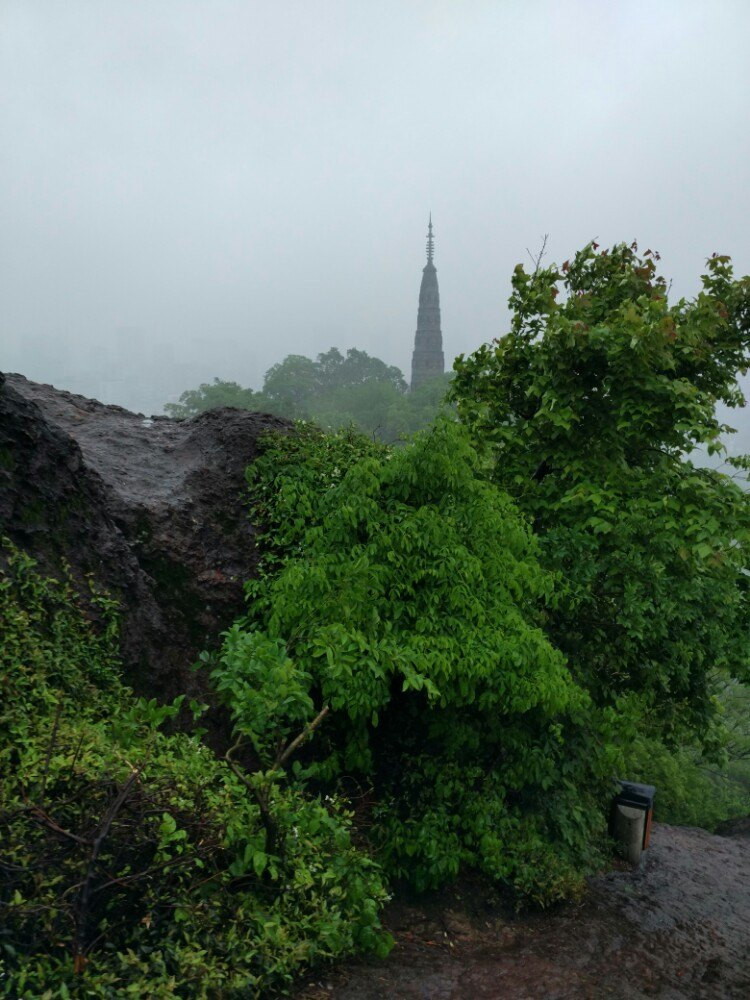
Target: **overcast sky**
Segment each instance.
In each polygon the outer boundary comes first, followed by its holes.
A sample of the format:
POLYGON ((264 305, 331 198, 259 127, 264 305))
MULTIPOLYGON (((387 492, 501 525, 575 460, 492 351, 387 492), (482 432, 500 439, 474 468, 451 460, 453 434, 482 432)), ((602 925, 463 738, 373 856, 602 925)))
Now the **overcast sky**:
POLYGON ((731 254, 742 274, 750 270, 750 0, 567 0, 452 0, 243 0, 1 0, 0 16, 0 368, 132 405, 159 404, 182 389, 219 375, 259 388, 266 368, 287 354, 357 346, 409 371, 428 212, 433 211, 446 357, 469 351, 506 329, 510 272, 549 233, 549 260, 563 260, 592 237, 605 244, 628 239, 659 250, 675 295, 694 295, 705 257, 715 250, 731 254))

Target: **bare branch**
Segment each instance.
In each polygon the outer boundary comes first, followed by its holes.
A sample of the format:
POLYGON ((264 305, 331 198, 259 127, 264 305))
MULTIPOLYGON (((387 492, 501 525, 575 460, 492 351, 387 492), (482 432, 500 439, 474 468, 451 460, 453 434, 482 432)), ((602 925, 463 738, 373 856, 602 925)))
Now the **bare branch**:
POLYGON ((82 732, 71 762, 70 769, 71 776, 74 772, 75 766, 77 762, 79 754, 81 750, 85 735, 85 732, 82 732))
POLYGON ((528 255, 534 267, 534 275, 536 275, 540 269, 542 260, 545 255, 549 236, 549 234, 544 234, 542 245, 536 257, 532 254, 528 247, 526 249, 528 255))
POLYGON ((125 801, 133 785, 140 774, 140 769, 134 768, 105 815, 97 835, 93 841, 92 849, 79 899, 76 916, 76 933, 74 947, 74 974, 82 974, 85 963, 84 951, 85 945, 85 934, 91 888, 95 874, 98 857, 113 822, 125 801))
POLYGON ((36 820, 38 819, 54 832, 85 846, 92 846, 92 840, 77 835, 61 827, 39 806, 32 806, 29 810, 36 820))
POLYGON ((243 747, 247 742, 245 739, 243 734, 240 734, 233 745, 228 749, 225 755, 225 760, 230 763, 233 755, 233 754, 243 747))
POLYGON ((277 759, 272 769, 275 770, 283 765, 295 751, 304 740, 313 733, 329 712, 330 708, 326 705, 318 714, 314 720, 309 724, 305 728, 287 747, 280 755, 277 759))
POLYGON ((56 740, 59 722, 62 710, 62 701, 58 699, 52 730, 46 756, 42 777, 39 801, 40 807, 43 806, 46 788, 46 785, 51 758, 56 740))

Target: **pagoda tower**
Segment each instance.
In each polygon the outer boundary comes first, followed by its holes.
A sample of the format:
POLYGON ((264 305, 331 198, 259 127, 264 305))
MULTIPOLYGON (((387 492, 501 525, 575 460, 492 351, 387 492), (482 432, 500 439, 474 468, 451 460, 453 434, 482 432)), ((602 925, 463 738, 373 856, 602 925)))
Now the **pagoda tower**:
POLYGON ((412 360, 411 389, 416 389, 427 381, 444 373, 444 357, 442 343, 439 293, 436 269, 433 262, 434 247, 433 228, 430 215, 427 238, 427 262, 424 268, 421 282, 415 343, 412 360))

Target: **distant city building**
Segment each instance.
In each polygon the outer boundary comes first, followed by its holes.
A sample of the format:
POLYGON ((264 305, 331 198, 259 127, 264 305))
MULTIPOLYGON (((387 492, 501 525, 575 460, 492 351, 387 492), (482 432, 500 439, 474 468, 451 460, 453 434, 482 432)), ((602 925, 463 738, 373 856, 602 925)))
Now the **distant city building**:
POLYGON ((417 326, 412 362, 411 388, 415 389, 431 379, 441 375, 445 372, 442 340, 439 293, 436 269, 433 262, 434 245, 433 230, 430 214, 427 238, 427 262, 423 270, 419 299, 417 326))

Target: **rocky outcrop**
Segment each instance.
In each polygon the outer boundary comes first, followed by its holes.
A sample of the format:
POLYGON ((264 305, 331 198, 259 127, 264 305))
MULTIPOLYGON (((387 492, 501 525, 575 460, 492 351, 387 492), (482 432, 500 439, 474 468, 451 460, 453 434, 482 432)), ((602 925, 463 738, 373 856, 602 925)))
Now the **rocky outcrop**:
POLYGON ((152 418, 29 381, 19 375, 0 376, 0 531, 56 573, 66 560, 79 589, 87 590, 87 575, 121 602, 122 654, 128 681, 139 691, 167 699, 181 692, 201 693, 202 685, 189 670, 201 650, 216 645, 219 633, 243 610, 243 582, 256 573, 258 555, 254 533, 243 499, 245 468, 258 454, 259 440, 267 430, 287 431, 291 425, 272 416, 227 408, 206 413, 190 421, 152 418))

